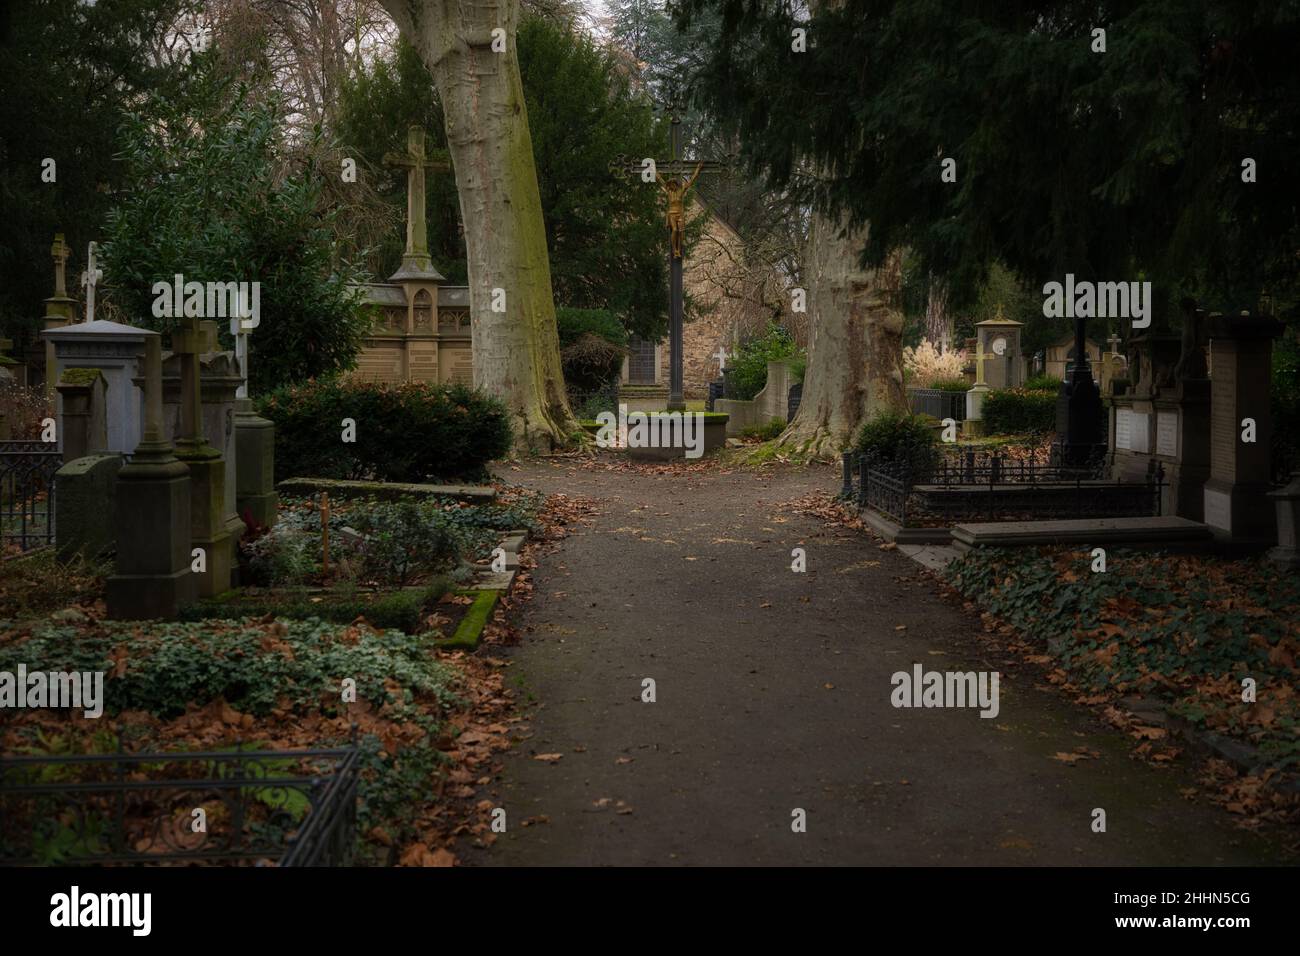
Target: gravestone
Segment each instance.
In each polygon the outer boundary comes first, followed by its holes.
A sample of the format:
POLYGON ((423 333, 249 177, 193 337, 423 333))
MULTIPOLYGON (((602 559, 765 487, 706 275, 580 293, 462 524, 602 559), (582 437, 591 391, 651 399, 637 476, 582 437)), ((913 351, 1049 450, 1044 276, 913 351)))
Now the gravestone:
POLYGON ((231 331, 236 341, 236 358, 240 383, 235 394, 235 438, 234 459, 236 464, 234 485, 237 515, 252 524, 270 527, 275 523, 279 503, 274 481, 274 453, 275 425, 257 414, 249 397, 248 330, 237 320, 232 320, 231 331))
POLYGON ((1126 481, 1143 481, 1157 462, 1163 469, 1167 486, 1162 491, 1161 513, 1199 521, 1203 519, 1203 487, 1209 475, 1209 444, 1210 382, 1192 360, 1184 360, 1184 347, 1180 336, 1159 332, 1136 337, 1129 343, 1136 357, 1131 369, 1137 380, 1125 383, 1124 390, 1110 396, 1110 465, 1112 477, 1126 481))
POLYGON ((1204 487, 1204 520, 1218 537, 1240 543, 1273 543, 1277 534, 1275 511, 1267 495, 1271 488, 1271 446, 1272 430, 1270 396, 1272 339, 1282 332, 1282 323, 1270 316, 1256 313, 1233 316, 1211 315, 1209 323, 1210 344, 1213 356, 1212 405, 1210 428, 1210 476, 1204 487), (1254 420, 1253 440, 1247 441, 1245 419, 1254 420))
POLYGON ((1268 551, 1268 557, 1272 562, 1290 569, 1300 569, 1300 470, 1291 474, 1291 480, 1288 485, 1273 492, 1269 496, 1275 502, 1277 527, 1277 546, 1268 551))
MULTIPOLYGON (((217 351, 216 323, 204 320, 200 325, 204 352, 199 356, 202 432, 208 445, 220 452, 224 465, 222 505, 225 530, 230 536, 231 549, 236 548, 244 529, 237 502, 238 473, 236 395, 244 380, 240 374, 233 353, 217 351)), ((184 355, 173 352, 163 357, 164 415, 164 431, 169 440, 178 443, 184 435, 182 372, 184 355)), ((232 572, 238 569, 237 555, 232 550, 231 559, 232 572)))
MULTIPOLYGON (((141 441, 141 393, 135 382, 136 365, 147 334, 146 330, 104 320, 50 329, 42 333, 54 350, 54 376, 51 387, 61 379, 68 368, 97 369, 103 376, 106 386, 107 452, 130 454, 141 441)), ((63 416, 62 399, 56 394, 56 418, 61 422, 63 416)), ((63 427, 60 423, 57 436, 62 450, 63 427)))
MULTIPOLYGON (((172 335, 172 354, 179 357, 180 400, 179 437, 176 442, 175 457, 189 467, 191 504, 191 547, 202 550, 205 569, 195 575, 197 596, 204 597, 218 595, 231 587, 234 542, 227 524, 226 479, 226 463, 220 449, 207 443, 202 400, 201 355, 216 350, 216 327, 214 322, 200 323, 197 318, 187 317, 172 335)), ((233 441, 233 409, 230 435, 233 441)))
POLYGON ((994 318, 976 324, 977 351, 987 357, 982 381, 991 389, 1010 388, 1022 385, 1025 379, 1026 361, 1021 352, 1020 341, 1023 324, 1005 317, 999 304, 994 318))
POLYGON ((60 561, 67 561, 76 556, 93 559, 112 550, 115 542, 116 501, 118 476, 124 462, 122 456, 114 454, 95 454, 69 460, 55 474, 56 552, 60 561))
POLYGON ((65 461, 71 461, 92 454, 100 454, 107 451, 106 409, 107 405, 107 384, 99 369, 68 368, 64 371, 57 387, 63 412, 59 429, 65 461))
POLYGON ((107 579, 106 597, 109 616, 116 619, 175 619, 180 608, 194 600, 195 578, 191 571, 191 493, 188 467, 176 458, 162 431, 161 341, 158 333, 144 332, 144 387, 145 409, 144 436, 128 463, 118 472, 114 516, 114 538, 117 548, 115 573, 107 579))

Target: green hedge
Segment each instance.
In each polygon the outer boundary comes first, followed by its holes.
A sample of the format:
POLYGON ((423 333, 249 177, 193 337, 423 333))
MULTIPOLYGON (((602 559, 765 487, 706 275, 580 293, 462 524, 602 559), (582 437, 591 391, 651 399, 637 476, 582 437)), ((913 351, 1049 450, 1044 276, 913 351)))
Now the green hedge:
POLYGON ((917 464, 933 457, 935 451, 936 433, 932 425, 933 417, 914 415, 894 410, 885 410, 879 412, 863 424, 858 433, 854 447, 859 453, 870 454, 885 460, 896 460, 907 459, 917 464))
POLYGON ((574 343, 585 333, 591 333, 619 348, 628 347, 628 334, 617 315, 611 311, 600 309, 585 309, 566 307, 556 307, 556 314, 558 337, 562 348, 574 343))
POLYGON ((482 480, 487 477, 487 463, 508 453, 513 436, 505 407, 498 399, 461 385, 438 386, 419 382, 394 386, 344 379, 333 379, 283 387, 261 398, 258 412, 276 424, 275 471, 277 480, 292 477, 363 479, 403 482, 482 480), (355 420, 355 442, 342 442, 344 418, 355 420))
POLYGON ((1055 431, 1057 394, 1053 391, 1030 391, 1025 388, 992 390, 985 398, 982 409, 986 432, 990 434, 1045 434, 1055 431))

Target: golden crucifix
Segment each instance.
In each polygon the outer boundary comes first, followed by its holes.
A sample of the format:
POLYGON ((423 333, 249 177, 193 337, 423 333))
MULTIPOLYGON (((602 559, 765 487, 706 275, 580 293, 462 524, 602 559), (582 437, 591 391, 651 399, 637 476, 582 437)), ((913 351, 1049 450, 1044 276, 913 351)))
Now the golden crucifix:
POLYGON ((670 132, 671 158, 663 162, 647 158, 639 162, 615 162, 612 167, 618 173, 641 173, 644 181, 649 182, 648 173, 653 169, 654 177, 667 199, 666 221, 670 239, 670 308, 669 341, 670 350, 668 411, 685 410, 682 387, 683 255, 683 240, 686 218, 685 198, 701 173, 725 169, 726 163, 707 160, 685 161, 681 159, 681 103, 671 103, 670 132))

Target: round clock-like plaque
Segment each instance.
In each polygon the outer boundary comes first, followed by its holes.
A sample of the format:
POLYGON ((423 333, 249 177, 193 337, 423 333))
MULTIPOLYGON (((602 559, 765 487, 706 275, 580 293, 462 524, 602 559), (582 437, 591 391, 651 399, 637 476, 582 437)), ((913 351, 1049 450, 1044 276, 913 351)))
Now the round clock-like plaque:
POLYGON ((1005 338, 1000 336, 993 340, 991 346, 994 353, 999 356, 1003 355, 1007 347, 1007 342, 1005 338))

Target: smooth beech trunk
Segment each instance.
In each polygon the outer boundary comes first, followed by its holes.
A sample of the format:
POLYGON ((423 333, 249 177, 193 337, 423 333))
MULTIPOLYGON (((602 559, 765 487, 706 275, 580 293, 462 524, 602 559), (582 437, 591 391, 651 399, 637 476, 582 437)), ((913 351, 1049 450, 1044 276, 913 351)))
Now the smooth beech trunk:
POLYGON ((777 442, 801 456, 825 458, 835 456, 850 443, 862 421, 882 408, 906 408, 901 355, 903 316, 893 301, 901 263, 899 254, 892 255, 881 270, 864 270, 857 264, 866 240, 865 231, 842 232, 839 225, 815 214, 810 227, 805 260, 811 318, 809 351, 801 403, 795 417, 777 442))
POLYGON ((515 44, 519 0, 380 0, 430 70, 443 105, 449 149, 456 178, 467 249, 475 385, 503 400, 511 413, 518 450, 550 450, 578 429, 565 394, 542 210, 515 44), (493 51, 493 30, 504 30, 497 40, 502 52, 493 51))

